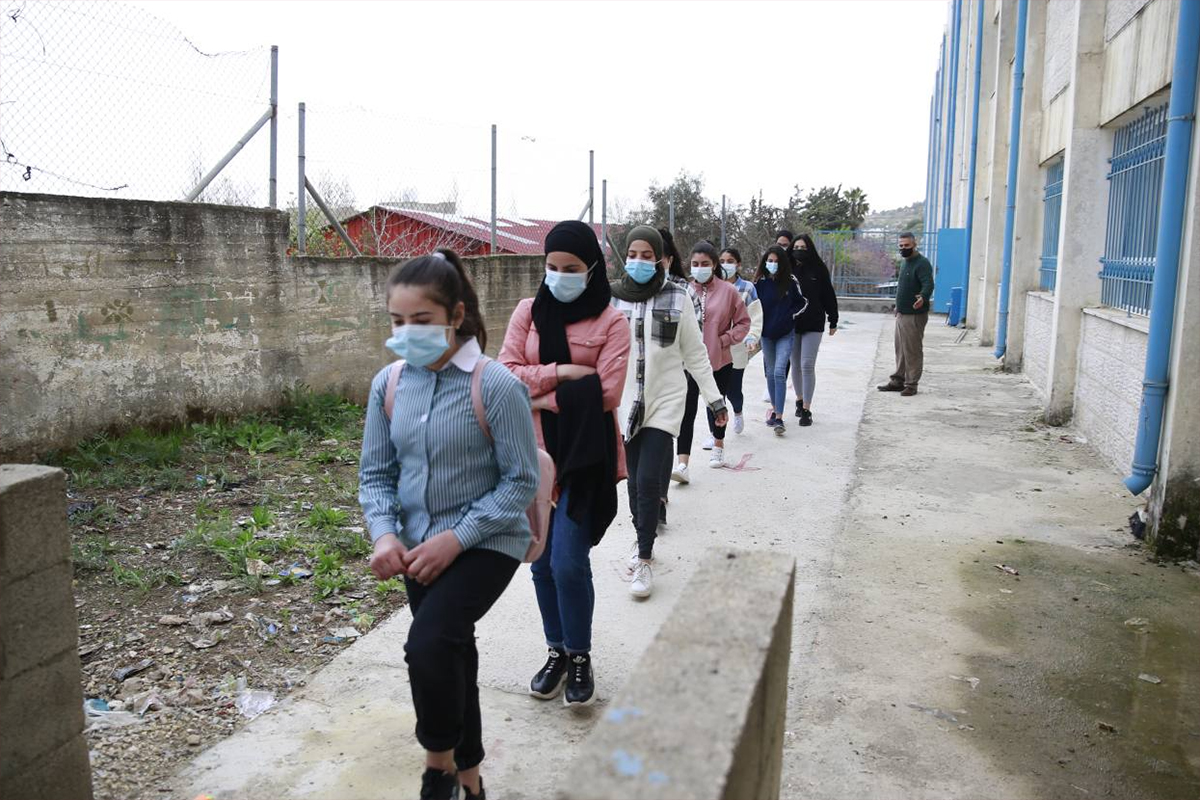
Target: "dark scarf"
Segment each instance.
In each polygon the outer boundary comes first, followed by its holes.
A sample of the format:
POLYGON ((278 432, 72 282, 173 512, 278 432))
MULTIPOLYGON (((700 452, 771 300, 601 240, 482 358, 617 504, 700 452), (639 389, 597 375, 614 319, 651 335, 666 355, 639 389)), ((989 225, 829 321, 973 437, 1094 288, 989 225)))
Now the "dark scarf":
POLYGON ((644 302, 655 296, 661 289, 665 280, 663 268, 660 266, 655 276, 645 284, 640 284, 633 280, 627 273, 611 283, 611 295, 621 300, 629 302, 644 302))

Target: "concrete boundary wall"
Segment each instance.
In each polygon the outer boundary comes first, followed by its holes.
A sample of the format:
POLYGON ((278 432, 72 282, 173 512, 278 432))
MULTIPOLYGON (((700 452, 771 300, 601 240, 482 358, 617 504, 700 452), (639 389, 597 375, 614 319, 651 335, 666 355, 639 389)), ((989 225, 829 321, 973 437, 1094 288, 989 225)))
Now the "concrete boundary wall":
POLYGON ((79 632, 73 596, 70 539, 65 506, 65 475, 61 470, 31 465, 4 465, 0 467, 0 721, 0 797, 10 800, 90 800, 92 793, 88 748, 82 734, 84 721, 78 641, 79 632))
POLYGON ((1126 470, 1131 462, 1140 403, 1148 336, 1148 319, 1105 308, 1084 309, 1074 407, 1074 421, 1109 464, 1119 472, 1126 470))
POLYGON ((1045 292, 1028 292, 1025 313, 1023 373, 1037 391, 1043 402, 1048 397, 1049 363, 1054 311, 1054 299, 1052 294, 1045 292))
POLYGON ((642 659, 581 748, 557 795, 568 800, 610 800, 614 798, 769 800, 779 798, 792 626, 795 561, 779 554, 716 548, 709 550, 642 659), (714 586, 722 587, 720 603, 713 600, 714 586))
MULTIPOLYGON (((109 429, 169 424, 216 413, 237 414, 277 405, 284 390, 298 383, 363 400, 373 374, 391 358, 382 345, 391 330, 383 300, 384 281, 397 260, 368 258, 330 259, 288 256, 287 216, 279 211, 210 205, 68 197, 0 192, 0 225, 5 232, 0 254, 0 433, 0 456, 19 461, 109 429)), ((544 271, 541 257, 503 256, 469 260, 495 353, 517 300, 533 295, 544 271)))

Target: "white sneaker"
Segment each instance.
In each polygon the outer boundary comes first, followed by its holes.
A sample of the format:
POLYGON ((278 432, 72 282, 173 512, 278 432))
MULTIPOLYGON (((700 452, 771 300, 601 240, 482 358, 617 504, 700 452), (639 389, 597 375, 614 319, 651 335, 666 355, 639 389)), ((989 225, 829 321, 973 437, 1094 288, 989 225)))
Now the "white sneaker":
POLYGON ((705 440, 702 447, 703 450, 712 450, 714 447, 715 440, 713 436, 708 436, 705 440))
POLYGON ((653 587, 653 578, 650 564, 639 560, 637 566, 634 568, 633 579, 629 587, 629 591, 632 596, 638 598, 647 598, 651 595, 653 587))
POLYGON ((627 559, 627 568, 631 573, 634 572, 639 561, 639 545, 636 539, 635 539, 627 559))
POLYGON ((690 479, 688 465, 681 462, 676 464, 676 465, 671 474, 671 479, 683 485, 690 483, 690 479))
POLYGON ((744 430, 744 420, 742 414, 735 414, 734 418, 733 429, 736 434, 742 434, 744 430))
POLYGON ((723 466, 725 462, 724 453, 724 449, 720 447, 716 447, 712 451, 710 458, 709 465, 710 468, 719 468, 723 466))

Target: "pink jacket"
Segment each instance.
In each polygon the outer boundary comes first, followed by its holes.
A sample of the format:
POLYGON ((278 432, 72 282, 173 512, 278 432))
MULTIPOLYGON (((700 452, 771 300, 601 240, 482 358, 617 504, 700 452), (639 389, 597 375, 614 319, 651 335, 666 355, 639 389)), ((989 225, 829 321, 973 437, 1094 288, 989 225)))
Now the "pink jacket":
MULTIPOLYGON (((608 305, 599 316, 566 325, 566 332, 572 363, 595 368, 601 383, 604 411, 616 411, 619 406, 624 388, 631 342, 628 322, 622 313, 608 305)), ((531 398, 545 397, 551 411, 558 412, 555 390, 559 382, 556 374, 557 364, 541 364, 539 355, 540 337, 532 319, 532 297, 520 301, 511 317, 498 360, 529 388, 531 398)), ((617 481, 627 478, 621 423, 619 419, 614 431, 617 449, 617 481)), ((540 413, 536 408, 533 412, 534 426, 539 445, 544 448, 540 413)))
POLYGON ((727 282, 715 277, 703 285, 693 281, 692 286, 704 309, 703 338, 714 372, 732 363, 731 346, 744 340, 750 330, 751 320, 745 304, 736 288, 727 282))

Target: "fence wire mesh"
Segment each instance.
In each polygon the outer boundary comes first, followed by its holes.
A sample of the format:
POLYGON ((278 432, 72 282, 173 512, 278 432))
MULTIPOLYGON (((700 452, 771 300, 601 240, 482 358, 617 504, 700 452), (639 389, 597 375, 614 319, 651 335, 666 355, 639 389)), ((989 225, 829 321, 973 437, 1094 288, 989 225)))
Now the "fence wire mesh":
MULTIPOLYGON (((4 158, 0 190, 179 201, 270 106, 270 47, 234 52, 204 53, 169 23, 140 8, 116 2, 109 3, 21 0, 0 16, 0 137, 4 158)), ((200 196, 200 201, 257 206, 267 206, 269 141, 263 129, 200 196)))

